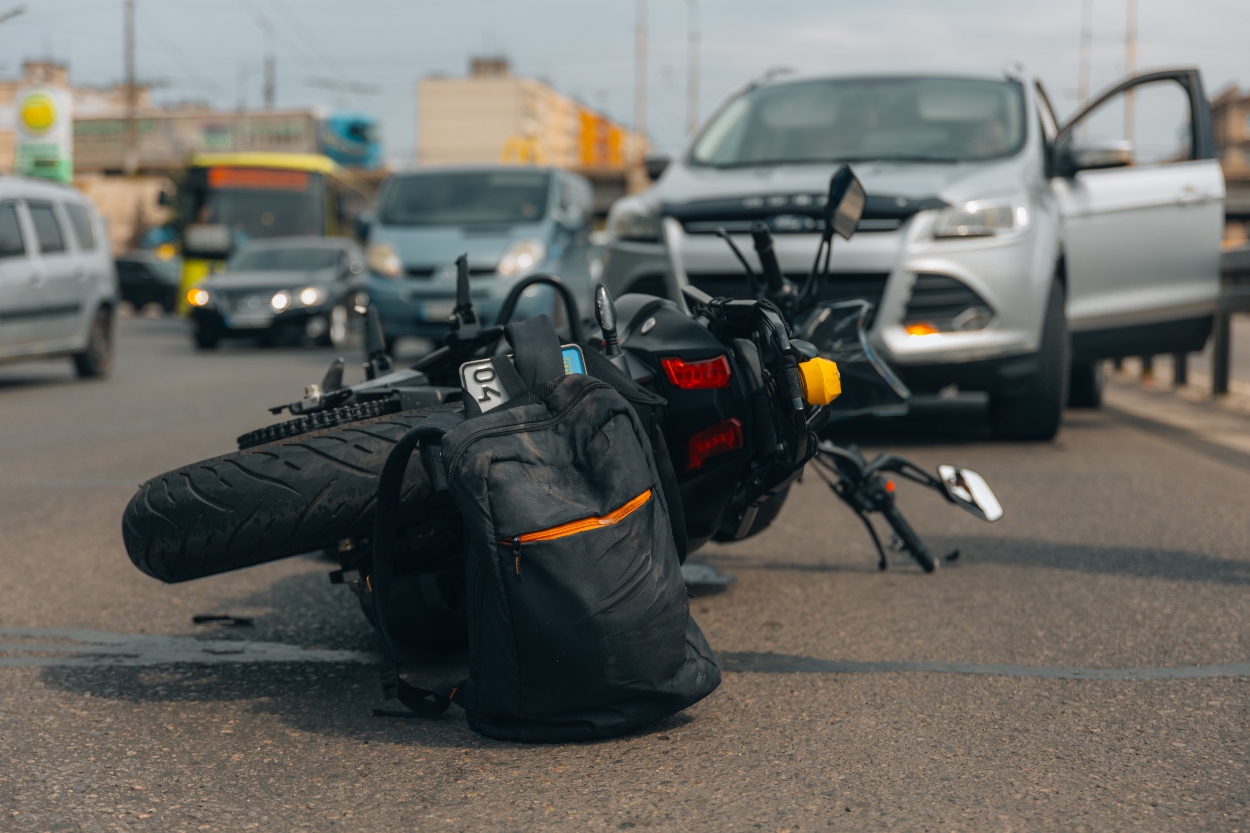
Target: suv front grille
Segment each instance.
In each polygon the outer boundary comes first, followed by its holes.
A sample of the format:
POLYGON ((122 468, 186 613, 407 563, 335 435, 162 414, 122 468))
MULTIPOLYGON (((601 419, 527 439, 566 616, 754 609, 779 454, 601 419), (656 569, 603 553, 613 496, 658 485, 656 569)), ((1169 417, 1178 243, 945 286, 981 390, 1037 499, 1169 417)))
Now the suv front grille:
MULTIPOLYGON (((873 310, 869 317, 869 324, 881 301, 889 277, 888 273, 858 273, 834 272, 825 278, 821 301, 842 301, 862 299, 872 304, 873 310)), ((687 275, 691 284, 714 297, 748 298, 749 288, 748 275, 740 273, 691 273, 687 275)), ((806 279, 806 274, 788 274, 788 278, 801 286, 806 279)))

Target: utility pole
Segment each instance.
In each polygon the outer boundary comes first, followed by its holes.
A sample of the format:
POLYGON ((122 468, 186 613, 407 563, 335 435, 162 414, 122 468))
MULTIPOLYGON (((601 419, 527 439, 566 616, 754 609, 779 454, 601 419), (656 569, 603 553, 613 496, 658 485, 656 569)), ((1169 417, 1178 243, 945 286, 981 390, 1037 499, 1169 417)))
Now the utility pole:
POLYGON ((646 149, 647 67, 647 0, 636 0, 635 106, 634 121, 635 139, 634 166, 638 176, 642 175, 646 149))
POLYGON ((699 121, 699 50, 698 9, 698 0, 687 0, 689 17, 687 98, 687 133, 692 136, 697 129, 699 121))
POLYGON ((126 175, 134 175, 138 169, 138 154, 136 125, 137 95, 135 72, 135 0, 125 0, 124 9, 124 28, 125 100, 126 111, 125 126, 125 146, 123 158, 123 170, 126 175))
MULTIPOLYGON (((1137 28, 1137 0, 1127 0, 1126 55, 1126 75, 1131 77, 1135 72, 1136 64, 1137 28)), ((1131 143, 1134 139, 1134 128, 1135 108, 1134 89, 1130 88, 1125 94, 1125 138, 1131 143)))
POLYGON ((275 107, 276 73, 276 60, 274 54, 270 51, 265 55, 264 62, 264 109, 271 112, 275 107))
POLYGON ((1092 27, 1092 0, 1082 0, 1082 20, 1080 42, 1078 94, 1081 106, 1086 103, 1090 94, 1090 74, 1092 27))

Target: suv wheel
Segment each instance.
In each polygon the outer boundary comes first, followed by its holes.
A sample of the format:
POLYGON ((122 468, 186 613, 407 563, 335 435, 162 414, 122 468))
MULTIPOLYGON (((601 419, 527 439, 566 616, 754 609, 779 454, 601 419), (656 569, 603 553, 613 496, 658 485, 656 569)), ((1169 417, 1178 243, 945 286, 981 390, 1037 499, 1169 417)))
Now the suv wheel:
POLYGON ((1040 369, 1025 394, 1009 397, 994 396, 990 402, 990 417, 993 434, 997 439, 1044 441, 1053 439, 1058 430, 1064 405, 1067 399, 1070 364, 1069 359, 1069 341, 1066 322, 1064 287, 1056 281, 1051 288, 1044 322, 1039 354, 1040 369))
POLYGON ((113 313, 107 308, 99 308, 92 319, 85 350, 72 356, 76 373, 79 378, 96 378, 106 376, 111 369, 113 356, 113 313))
POLYGON ((1068 403, 1070 408, 1081 408, 1096 409, 1101 407, 1104 382, 1104 373, 1102 360, 1092 362, 1077 362, 1072 365, 1068 403))

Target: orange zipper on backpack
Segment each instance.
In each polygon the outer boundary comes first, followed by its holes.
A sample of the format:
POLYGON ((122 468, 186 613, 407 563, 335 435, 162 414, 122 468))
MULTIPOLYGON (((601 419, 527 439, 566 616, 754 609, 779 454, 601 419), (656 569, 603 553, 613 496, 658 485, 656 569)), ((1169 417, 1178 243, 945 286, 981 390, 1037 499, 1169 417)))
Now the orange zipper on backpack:
POLYGON ((519 563, 520 547, 524 544, 555 540, 606 526, 614 525, 630 515, 652 498, 652 490, 648 489, 619 508, 603 516, 594 516, 574 521, 557 526, 504 539, 497 542, 503 545, 511 545, 514 556, 514 569, 518 577, 520 576, 519 563))

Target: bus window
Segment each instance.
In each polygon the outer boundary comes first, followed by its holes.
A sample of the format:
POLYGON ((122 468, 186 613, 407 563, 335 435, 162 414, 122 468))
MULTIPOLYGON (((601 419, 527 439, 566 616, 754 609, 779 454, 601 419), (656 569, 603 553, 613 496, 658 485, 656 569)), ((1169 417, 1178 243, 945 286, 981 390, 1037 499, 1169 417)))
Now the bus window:
POLYGON ((187 224, 228 229, 231 248, 237 248, 252 239, 285 236, 322 236, 326 229, 324 184, 321 173, 308 171, 235 167, 210 167, 190 170, 187 183, 188 209, 185 216, 187 224))

